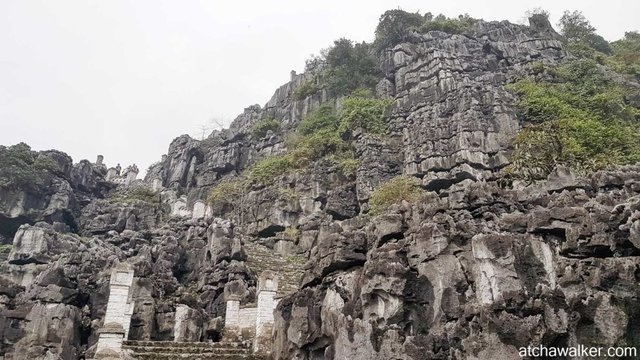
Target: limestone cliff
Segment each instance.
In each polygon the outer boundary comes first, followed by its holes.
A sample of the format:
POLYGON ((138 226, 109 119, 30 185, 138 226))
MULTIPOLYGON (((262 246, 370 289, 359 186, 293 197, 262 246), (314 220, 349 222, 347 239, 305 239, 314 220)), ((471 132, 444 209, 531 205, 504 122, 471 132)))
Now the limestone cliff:
POLYGON ((321 88, 300 98, 294 92, 317 77, 317 73, 293 74, 290 82, 279 88, 265 106, 251 105, 227 129, 215 132, 201 142, 183 134, 172 142, 165 157, 148 170, 145 180, 123 187, 107 181, 105 168, 85 161, 73 166, 67 156, 57 155, 66 171, 56 173, 49 193, 30 193, 19 188, 0 193, 0 232, 13 247, 0 264, 0 354, 7 359, 76 358, 91 356, 106 309, 110 268, 126 261, 136 270, 132 290, 135 306, 128 338, 135 340, 177 340, 175 328, 189 328, 180 339, 197 342, 222 338, 226 297, 238 297, 242 306, 255 302, 259 270, 279 271, 285 290, 275 312, 271 354, 274 359, 482 359, 493 358, 518 359, 518 347, 532 345, 640 346, 640 166, 627 166, 599 171, 582 178, 559 166, 546 181, 526 185, 503 179, 501 170, 508 165, 514 136, 522 125, 516 115, 513 93, 504 86, 533 72, 531 63, 560 64, 569 56, 548 22, 527 25, 477 21, 465 35, 436 31, 413 34, 377 56, 382 76, 376 87, 378 95, 392 98, 383 137, 355 129, 351 136, 358 168, 348 173, 327 158, 264 183, 253 182, 229 204, 201 207, 211 190, 225 180, 241 178, 258 160, 291 151, 288 138, 304 118, 325 103, 340 108, 342 99, 321 88), (374 188, 397 175, 414 176, 426 194, 417 203, 401 202, 374 216, 368 203, 374 188), (255 124, 270 117, 279 121, 278 131, 254 132, 255 124))

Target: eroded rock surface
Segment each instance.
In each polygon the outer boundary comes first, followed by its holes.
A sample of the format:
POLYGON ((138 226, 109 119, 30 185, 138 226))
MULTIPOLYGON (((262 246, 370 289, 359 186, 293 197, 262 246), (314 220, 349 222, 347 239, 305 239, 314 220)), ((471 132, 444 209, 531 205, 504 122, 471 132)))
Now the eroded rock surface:
POLYGON ((358 167, 354 174, 346 174, 330 161, 321 160, 300 171, 281 176, 269 184, 254 184, 230 207, 214 205, 199 216, 191 216, 195 201, 205 200, 210 189, 224 179, 236 177, 263 157, 287 151, 286 139, 301 119, 323 103, 340 104, 323 90, 297 101, 290 94, 314 74, 292 75, 292 80, 279 88, 265 106, 251 105, 227 128, 199 141, 185 135, 175 138, 162 160, 151 166, 141 187, 155 189, 151 198, 125 198, 130 193, 105 181, 105 167, 84 161, 74 165, 64 153, 50 152, 59 169, 45 192, 35 193, 22 189, 0 190, 0 243, 12 246, 0 260, 0 353, 6 359, 78 359, 92 356, 106 308, 110 268, 126 261, 136 270, 131 292, 135 305, 129 333, 130 340, 208 341, 222 338, 226 295, 238 296, 242 307, 255 301, 257 272, 275 266, 282 266, 286 290, 275 312, 272 356, 277 359, 483 359, 491 358, 518 359, 518 347, 542 344, 549 346, 640 346, 640 166, 628 166, 581 177, 559 167, 544 182, 529 185, 501 181, 498 172, 508 164, 512 136, 519 130, 511 94, 504 86, 528 73, 533 62, 562 63, 567 54, 548 23, 534 21, 531 26, 479 21, 468 35, 452 35, 436 31, 414 36, 379 56, 383 74, 376 92, 394 98, 387 133, 379 137, 357 130, 352 133, 358 167), (418 177, 428 193, 419 204, 402 203, 373 218, 367 203, 374 187, 400 174, 418 177), (270 116, 281 122, 281 128, 258 138, 251 130, 255 123, 270 116))

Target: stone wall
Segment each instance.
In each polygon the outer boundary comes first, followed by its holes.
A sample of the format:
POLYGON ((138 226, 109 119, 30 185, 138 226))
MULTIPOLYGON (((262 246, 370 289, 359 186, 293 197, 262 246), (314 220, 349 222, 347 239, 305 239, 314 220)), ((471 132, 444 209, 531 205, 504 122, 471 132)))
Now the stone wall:
POLYGON ((274 312, 277 306, 278 302, 276 295, 278 288, 278 277, 271 271, 263 271, 259 277, 258 288, 257 302, 256 306, 251 306, 241 307, 238 296, 231 295, 227 296, 225 320, 225 331, 227 337, 236 337, 248 334, 254 337, 253 352, 268 354, 271 349, 271 340, 273 332, 274 312))

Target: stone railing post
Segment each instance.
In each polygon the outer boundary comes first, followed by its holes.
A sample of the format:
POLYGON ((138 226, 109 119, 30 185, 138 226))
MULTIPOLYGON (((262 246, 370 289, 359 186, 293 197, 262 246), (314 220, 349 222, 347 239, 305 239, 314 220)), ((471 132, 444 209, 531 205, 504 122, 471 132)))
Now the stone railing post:
POLYGON ((278 287, 278 279, 274 272, 266 270, 259 275, 258 287, 255 336, 253 347, 253 352, 269 355, 272 340, 274 317, 273 313, 276 307, 277 303, 275 299, 278 287))
POLYGON ((130 265, 125 263, 120 263, 111 270, 109 296, 106 311, 102 327, 99 331, 99 336, 97 344, 95 357, 96 359, 120 357, 123 342, 128 336, 131 317, 133 312, 134 304, 130 299, 130 289, 132 285, 134 276, 134 271, 130 265))
POLYGON ((239 335, 239 327, 240 321, 239 317, 240 313, 240 296, 231 294, 226 296, 225 329, 225 336, 229 336, 236 337, 239 335))

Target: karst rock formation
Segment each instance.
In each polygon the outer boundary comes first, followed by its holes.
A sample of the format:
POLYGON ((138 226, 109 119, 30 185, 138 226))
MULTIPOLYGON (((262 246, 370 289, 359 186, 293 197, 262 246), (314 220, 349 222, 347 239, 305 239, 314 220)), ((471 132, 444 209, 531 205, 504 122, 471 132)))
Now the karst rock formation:
POLYGON ((469 34, 450 34, 439 31, 416 33, 376 55, 382 74, 376 93, 393 99, 383 137, 355 130, 352 135, 358 169, 348 174, 324 158, 266 184, 253 184, 229 206, 208 205, 200 217, 196 210, 219 182, 238 177, 260 159, 285 152, 289 145, 287 138, 303 118, 325 103, 340 107, 340 99, 323 90, 295 100, 292 93, 313 77, 311 73, 294 74, 264 106, 251 105, 226 128, 199 141, 183 134, 170 144, 166 155, 130 186, 107 178, 107 166, 85 160, 74 164, 68 155, 55 151, 41 152, 55 160, 55 170, 42 188, 0 188, 0 240, 6 250, 0 253, 0 357, 7 359, 91 359, 106 312, 111 268, 126 262, 135 270, 130 299, 135 303, 128 336, 130 341, 165 342, 173 341, 208 342, 224 339, 226 302, 232 294, 242 305, 256 303, 260 271, 274 271, 280 287, 268 352, 273 359, 519 359, 518 348, 533 345, 640 346, 640 164, 610 168, 582 176, 560 166, 538 183, 506 182, 499 174, 509 163, 513 137, 522 127, 514 107, 515 95, 505 85, 529 74, 533 61, 559 65, 570 56, 549 23, 522 25, 477 21, 469 34), (369 212, 368 200, 376 186, 399 175, 417 178, 426 194, 417 202, 402 201, 375 215, 369 212), (251 127, 264 118, 278 119, 281 128, 257 137, 251 127), (153 186, 149 200, 127 197, 135 189, 153 186))

